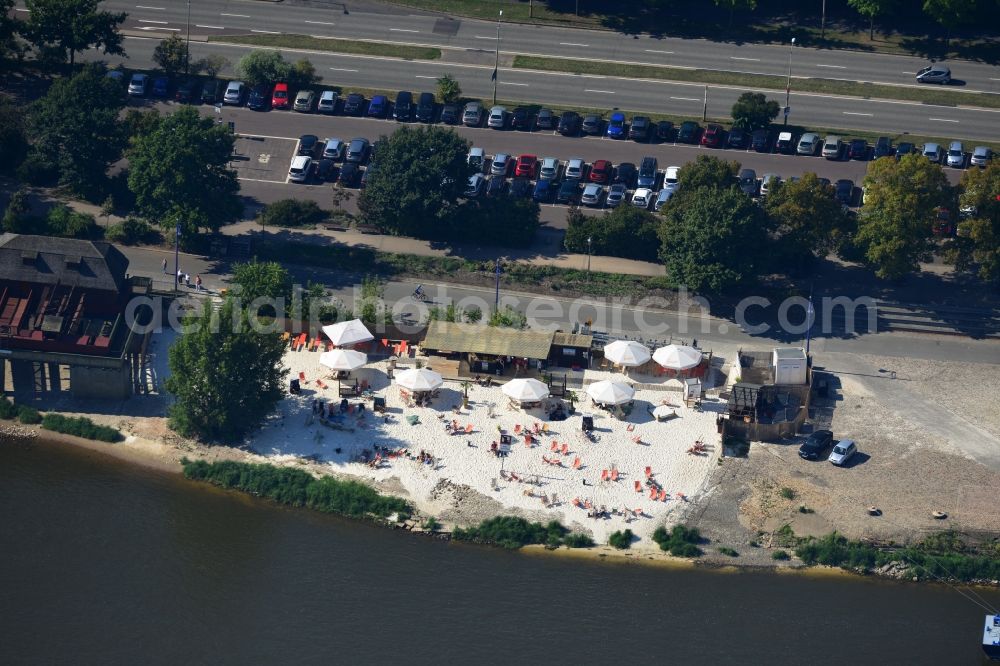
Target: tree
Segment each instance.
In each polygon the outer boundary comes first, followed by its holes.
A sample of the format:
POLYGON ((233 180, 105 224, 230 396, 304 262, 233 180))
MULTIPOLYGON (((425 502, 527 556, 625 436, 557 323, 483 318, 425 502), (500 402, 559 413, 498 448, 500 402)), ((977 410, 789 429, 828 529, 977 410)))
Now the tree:
POLYGON ((211 304, 206 302, 200 315, 184 321, 189 328, 169 349, 170 376, 165 381, 166 389, 176 397, 169 409, 170 426, 183 435, 211 441, 235 442, 262 421, 284 395, 284 381, 288 371, 282 367, 284 345, 278 333, 254 331, 248 324, 246 313, 230 298, 225 301, 217 314, 213 314, 211 304))
POLYGON ((0 0, 0 66, 2 66, 11 54, 19 56, 23 54, 16 36, 18 29, 18 22, 13 18, 15 4, 14 0, 0 0))
POLYGON ((660 229, 661 248, 660 255, 673 282, 696 291, 717 293, 743 286, 769 270, 770 248, 768 237, 768 219, 762 208, 736 188, 721 190, 709 187, 701 187, 686 194, 683 206, 669 205, 660 229))
POLYGON ((294 89, 300 89, 308 87, 317 83, 322 79, 316 75, 315 66, 307 59, 302 58, 289 67, 288 78, 288 83, 294 89))
POLYGON ((283 313, 290 307, 293 287, 291 276, 286 269, 276 262, 254 262, 235 264, 231 281, 235 286, 242 308, 248 308, 253 301, 259 298, 269 299, 275 303, 258 307, 256 311, 259 315, 273 317, 283 313))
POLYGON ((933 20, 946 29, 945 45, 949 45, 951 32, 956 28, 968 22, 974 15, 976 8, 976 0, 924 0, 923 7, 924 12, 933 20))
POLYGON ((591 251, 596 254, 648 261, 657 261, 660 244, 658 235, 659 219, 655 214, 635 207, 622 205, 602 215, 587 216, 577 209, 571 209, 567 216, 568 223, 565 238, 565 246, 569 251, 582 254, 591 251), (592 240, 588 246, 588 239, 592 240))
POLYGON ((0 97, 0 154, 3 158, 0 162, 0 173, 10 173, 14 172, 26 156, 28 149, 28 143, 26 133, 24 109, 6 97, 0 97))
POLYGON ((242 205, 237 195, 239 187, 235 172, 227 166, 235 145, 233 134, 210 118, 200 116, 194 108, 186 106, 160 120, 152 132, 136 137, 129 152, 130 167, 128 181, 140 211, 170 231, 179 223, 182 230, 182 241, 189 241, 199 228, 215 229, 238 218, 242 211, 242 205))
POLYGON ((2 231, 7 232, 17 233, 17 229, 21 228, 23 219, 27 216, 30 211, 29 191, 22 187, 12 193, 2 219, 2 231))
POLYGON ((43 50, 54 47, 61 55, 64 62, 67 58, 71 69, 75 63, 75 53, 92 48, 101 48, 105 54, 124 55, 122 35, 118 31, 118 26, 125 21, 127 14, 98 11, 99 0, 26 0, 26 7, 30 12, 21 34, 39 49, 43 50))
POLYGON ((259 214, 259 220, 262 226, 296 227, 314 225, 326 220, 330 215, 315 202, 310 200, 282 199, 267 205, 259 214))
POLYGON ((377 144, 377 169, 369 172, 369 180, 359 199, 359 210, 366 221, 390 233, 427 239, 444 239, 450 236, 454 214, 473 169, 467 162, 468 142, 449 129, 432 126, 415 128, 401 127, 390 137, 379 140, 377 144))
POLYGON ((218 54, 212 54, 197 61, 196 69, 205 73, 210 78, 215 78, 221 70, 230 65, 230 61, 226 58, 218 54))
POLYGON ((734 16, 734 13, 737 8, 745 8, 749 10, 755 9, 757 4, 756 0, 714 0, 716 5, 729 9, 729 26, 731 28, 734 16))
POLYGON ((113 195, 109 194, 102 204, 100 213, 105 219, 105 226, 108 226, 110 217, 115 212, 116 206, 113 195))
POLYGON ((784 182, 766 197, 765 208, 780 243, 783 259, 781 263, 786 266, 803 265, 814 255, 824 256, 832 249, 835 239, 847 228, 847 217, 842 205, 834 198, 831 186, 820 181, 814 173, 806 173, 800 180, 793 182, 784 182))
POLYGON ((172 34, 169 38, 161 41, 154 50, 153 61, 172 79, 180 72, 187 70, 189 56, 185 41, 177 34, 172 34))
POLYGON ((443 103, 453 103, 458 101, 462 96, 463 92, 457 80, 449 73, 442 76, 437 79, 437 94, 443 103))
POLYGON ((55 162, 61 184, 82 196, 95 197, 101 193, 109 165, 120 158, 126 138, 119 116, 125 105, 124 90, 114 81, 104 76, 103 69, 95 65, 87 65, 81 72, 71 78, 56 80, 45 96, 36 101, 29 110, 29 123, 35 154, 59 157, 55 162))
POLYGON ((527 327, 527 319, 525 314, 515 310, 510 305, 506 305, 503 309, 497 310, 492 313, 487 324, 492 327, 499 327, 521 329, 527 327))
POLYGON ((767 128, 777 116, 780 110, 778 102, 767 99, 763 93, 743 92, 731 109, 731 113, 735 126, 750 131, 767 128))
POLYGON ((468 200, 457 211, 452 226, 455 237, 462 238, 479 243, 507 247, 526 247, 530 245, 539 226, 540 208, 536 201, 526 198, 500 197, 476 198, 468 200))
POLYGON ((870 40, 874 40, 874 22, 877 17, 886 14, 892 7, 895 3, 895 0, 848 0, 848 5, 870 21, 870 40))
POLYGON ((855 241, 863 251, 866 261, 874 267, 878 276, 887 279, 897 279, 918 269, 918 263, 930 250, 929 243, 937 208, 945 204, 950 196, 950 187, 946 176, 940 166, 932 163, 918 153, 911 153, 898 161, 881 159, 870 162, 864 182, 866 190, 866 203, 859 216, 855 241))
POLYGON ((704 187, 719 189, 728 189, 736 185, 738 173, 740 169, 740 163, 733 161, 727 162, 713 156, 705 155, 698 155, 694 162, 690 162, 680 169, 678 176, 678 196, 683 195, 685 191, 691 191, 704 187))
POLYGON ((992 283, 1000 283, 1000 161, 994 160, 984 169, 970 169, 963 174, 960 199, 961 209, 967 218, 959 223, 958 234, 948 251, 948 257, 959 270, 977 269, 979 278, 992 283))
POLYGON ((285 61, 280 52, 271 50, 255 50, 242 57, 237 63, 235 70, 238 76, 243 79, 245 83, 251 87, 261 84, 288 80, 291 69, 290 65, 285 61))

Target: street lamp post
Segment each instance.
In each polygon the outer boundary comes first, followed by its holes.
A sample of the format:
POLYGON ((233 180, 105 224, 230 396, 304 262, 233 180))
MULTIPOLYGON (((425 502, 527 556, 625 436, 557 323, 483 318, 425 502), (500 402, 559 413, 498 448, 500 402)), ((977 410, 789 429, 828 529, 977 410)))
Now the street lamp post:
POLYGON ((492 75, 493 83, 493 105, 495 106, 497 102, 497 87, 499 60, 500 44, 501 22, 503 13, 500 9, 497 24, 496 53, 495 68, 492 75))
POLYGON ((191 23, 190 19, 191 1, 187 0, 187 12, 186 35, 185 69, 185 75, 189 77, 190 71, 190 31, 191 23))
POLYGON ((591 268, 592 242, 592 237, 588 237, 587 240, 588 247, 587 276, 587 282, 589 283, 590 274, 591 268))
POLYGON ((792 58, 792 51, 795 44, 795 38, 792 38, 790 43, 788 57, 788 68, 786 84, 786 97, 784 111, 784 124, 787 125, 789 113, 790 95, 790 82, 792 58))

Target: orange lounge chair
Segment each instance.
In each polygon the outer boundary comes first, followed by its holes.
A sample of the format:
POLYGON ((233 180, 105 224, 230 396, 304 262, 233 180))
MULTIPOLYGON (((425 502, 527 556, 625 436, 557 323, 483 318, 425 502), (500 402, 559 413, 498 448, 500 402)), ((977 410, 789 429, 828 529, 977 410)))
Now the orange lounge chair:
POLYGON ((513 431, 515 435, 516 435, 520 434, 522 427, 520 424, 516 424, 513 431))
POLYGON ((631 438, 634 443, 640 444, 642 443, 641 436, 637 435, 631 438))
POLYGON ((581 502, 579 498, 574 498, 572 501, 573 506, 580 507, 582 503, 581 502))
POLYGON ((550 462, 550 461, 547 457, 543 455, 542 458, 543 462, 544 462, 547 464, 551 463, 550 462))
POLYGON ((569 448, 567 443, 563 443, 561 449, 562 454, 564 455, 568 455, 569 453, 569 448))
POLYGON ((655 488, 651 488, 650 490, 649 499, 653 499, 654 500, 656 499, 658 494, 656 489, 655 488))
POLYGON ((473 432, 473 424, 470 423, 466 425, 465 430, 464 429, 465 434, 469 434, 473 432))
POLYGON ((611 472, 611 478, 614 482, 619 480, 619 473, 617 469, 612 469, 611 472))
POLYGON ((551 459, 551 464, 555 466, 562 467, 562 464, 561 460, 557 459, 551 459))
POLYGON ((323 389, 327 389, 328 387, 322 380, 318 379, 317 378, 316 383, 319 387, 323 389))
POLYGON ((646 468, 645 466, 645 474, 647 478, 652 476, 651 466, 647 466, 646 468))
POLYGON ((659 500, 662 501, 666 501, 667 499, 667 493, 664 489, 659 492, 659 500))
POLYGON ((581 467, 581 461, 579 457, 576 457, 574 460, 573 465, 572 465, 574 469, 580 469, 581 467))
POLYGON ((532 446, 532 441, 530 437, 531 436, 525 436, 525 440, 524 441, 526 448, 531 448, 532 446))
POLYGON ((609 477, 609 473, 607 469, 603 469, 601 477, 602 481, 607 481, 609 477))
POLYGON ((631 422, 627 427, 627 431, 630 432, 634 431, 635 429, 635 424, 631 424, 631 422))
POLYGON ((642 489, 640 481, 636 480, 634 483, 635 490, 637 493, 641 493, 642 489))
POLYGON ((589 499, 585 501, 584 506, 589 509, 594 507, 593 506, 592 503, 589 499))
POLYGON ((550 447, 550 451, 554 452, 558 452, 559 446, 557 442, 553 441, 550 447))

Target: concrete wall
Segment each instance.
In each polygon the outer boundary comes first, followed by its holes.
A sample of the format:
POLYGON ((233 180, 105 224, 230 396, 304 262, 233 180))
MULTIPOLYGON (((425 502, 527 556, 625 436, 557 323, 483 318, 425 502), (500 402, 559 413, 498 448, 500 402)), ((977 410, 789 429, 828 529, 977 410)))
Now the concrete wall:
POLYGON ((126 399, 132 394, 130 372, 130 364, 124 361, 119 368, 96 368, 77 366, 70 366, 70 384, 73 397, 79 399, 126 399))

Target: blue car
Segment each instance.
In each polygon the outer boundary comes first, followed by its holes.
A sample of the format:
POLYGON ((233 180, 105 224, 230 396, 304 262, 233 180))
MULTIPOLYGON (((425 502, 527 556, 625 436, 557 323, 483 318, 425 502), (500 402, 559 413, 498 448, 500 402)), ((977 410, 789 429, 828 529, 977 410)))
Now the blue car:
POLYGON ((550 200, 555 189, 551 180, 538 180, 533 191, 532 196, 533 200, 537 202, 546 202, 550 200))
POLYGON ((368 114, 369 117, 386 118, 388 111, 389 102, 387 97, 383 95, 374 95, 369 105, 368 114))
POLYGON ((166 97, 168 93, 168 77, 158 77, 153 80, 152 91, 152 95, 158 97, 166 97))
POLYGON ((618 112, 613 112, 610 117, 607 128, 606 133, 609 138, 618 139, 625 138, 626 134, 625 121, 625 117, 624 113, 618 112))

